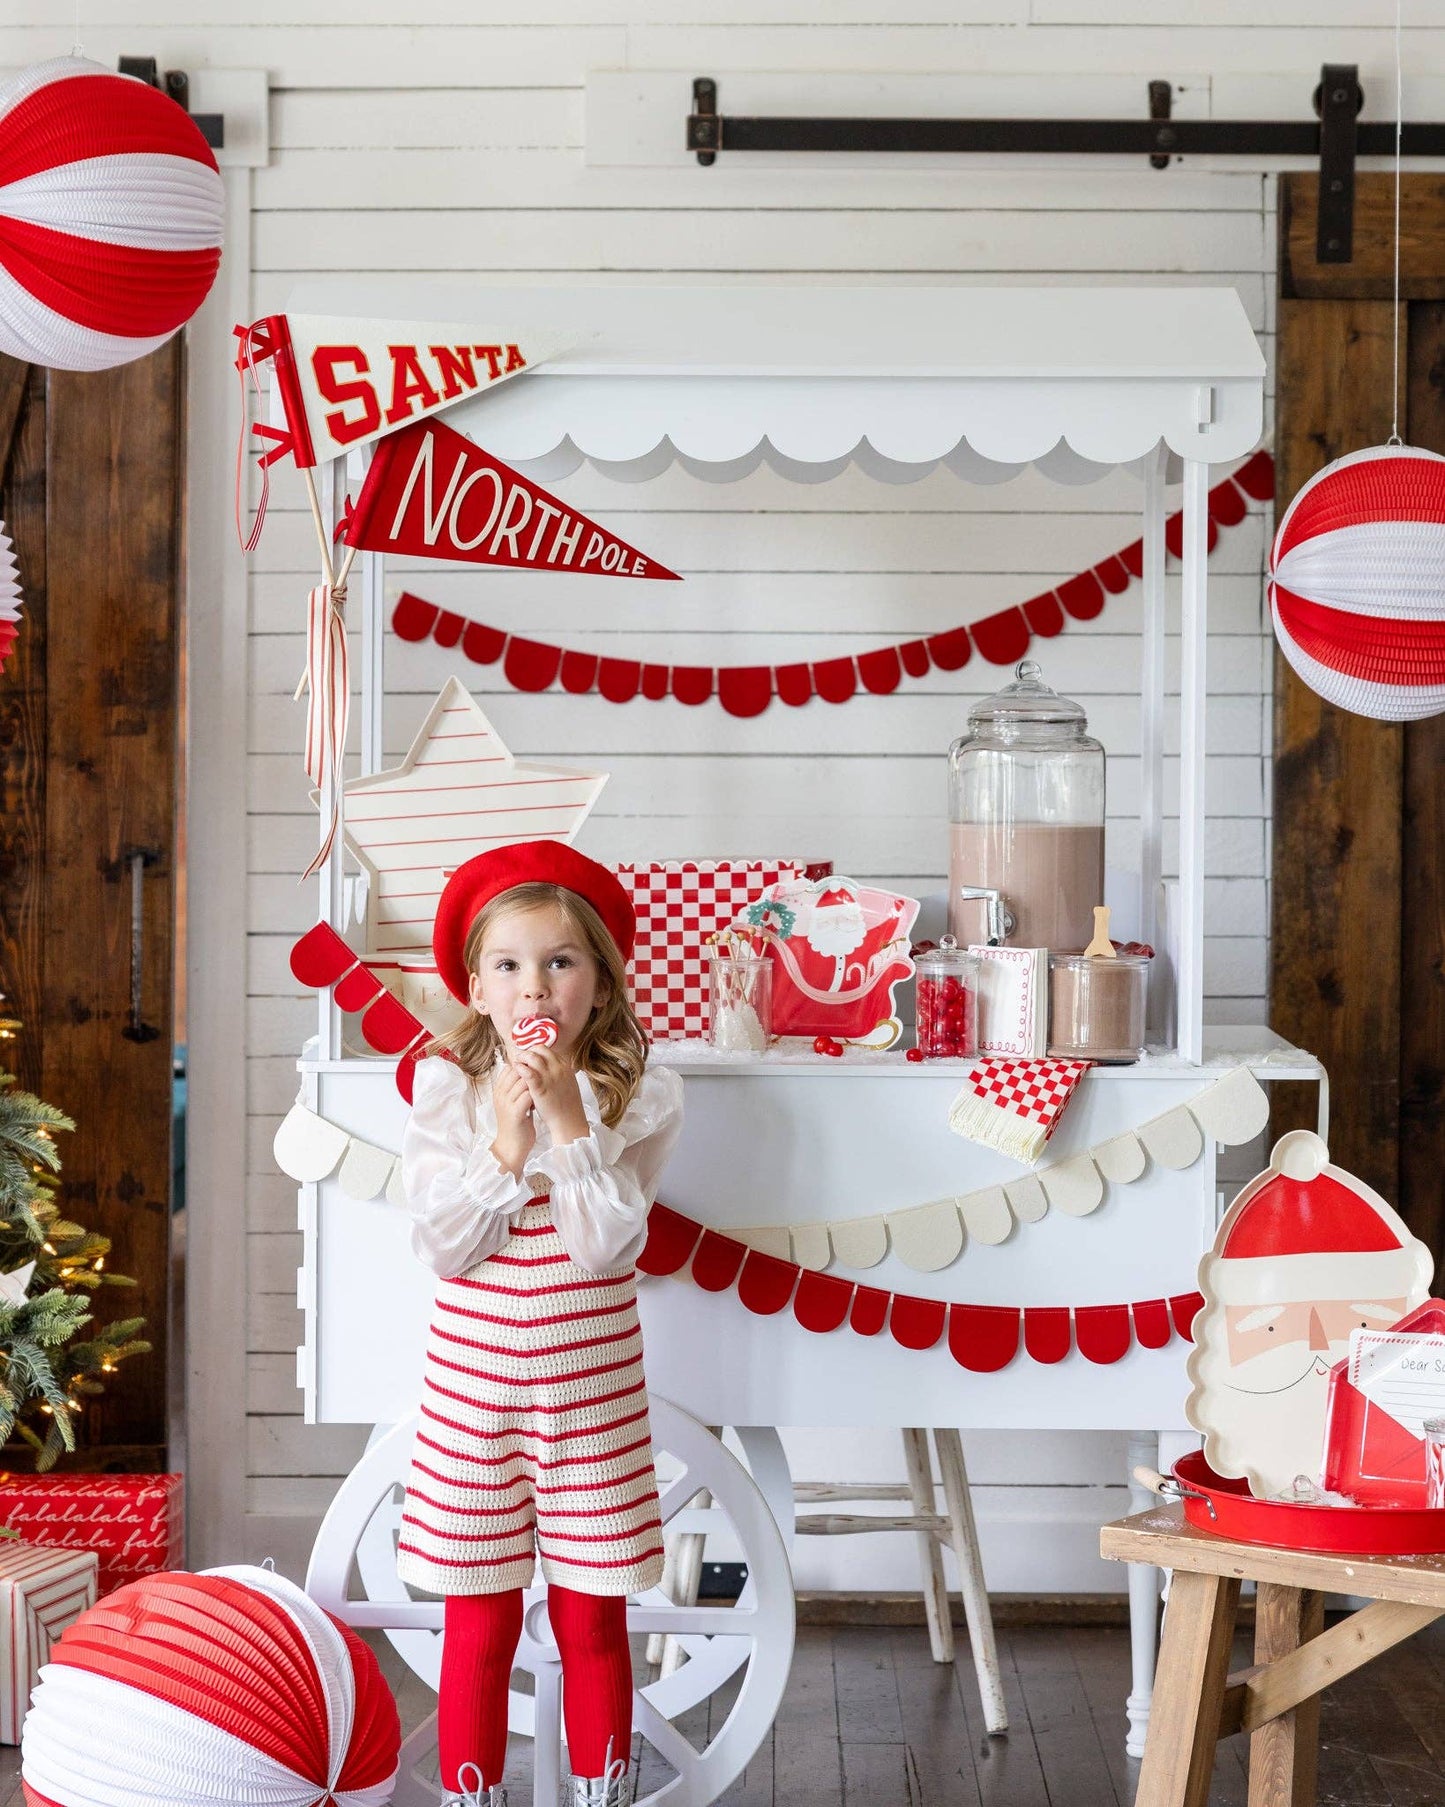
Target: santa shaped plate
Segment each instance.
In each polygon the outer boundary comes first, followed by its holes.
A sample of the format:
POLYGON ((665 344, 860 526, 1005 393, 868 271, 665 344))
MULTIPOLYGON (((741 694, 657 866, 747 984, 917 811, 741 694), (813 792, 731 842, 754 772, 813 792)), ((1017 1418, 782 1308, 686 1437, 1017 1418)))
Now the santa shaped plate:
POLYGON ((787 880, 771 887, 734 921, 734 932, 761 942, 773 967, 771 1015, 775 1036, 827 1036, 888 1046, 897 1031, 880 1040, 880 1028, 894 1022, 894 990, 914 973, 909 938, 920 905, 913 899, 833 877, 817 880, 787 880))
POLYGON ((1327 1145, 1313 1133, 1296 1129, 1275 1143, 1268 1168, 1245 1186, 1221 1222, 1212 1251, 1201 1259, 1198 1278, 1203 1305, 1192 1324, 1185 1417, 1204 1436, 1204 1456, 1215 1474, 1240 1478, 1260 1501, 1291 1500, 1297 1475, 1314 1480, 1321 1472, 1332 1365, 1347 1356, 1355 1329, 1387 1330, 1428 1298, 1434 1258, 1389 1204, 1357 1176, 1329 1163, 1327 1145))

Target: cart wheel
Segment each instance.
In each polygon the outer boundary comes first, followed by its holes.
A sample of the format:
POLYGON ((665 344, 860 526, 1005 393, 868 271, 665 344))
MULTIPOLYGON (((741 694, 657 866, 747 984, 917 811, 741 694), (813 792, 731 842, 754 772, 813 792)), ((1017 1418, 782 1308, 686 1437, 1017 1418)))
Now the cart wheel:
MULTIPOLYGON (((696 1419, 664 1398, 649 1397, 663 1526, 669 1533, 727 1534, 748 1569, 745 1590, 733 1608, 677 1605, 656 1588, 628 1603, 629 1632, 675 1636, 689 1659, 675 1673, 640 1688, 634 1697, 634 1731, 644 1742, 637 1807, 707 1807, 742 1773, 773 1724, 790 1667, 795 1630, 792 1579, 784 1542, 765 1499, 743 1465, 696 1419), (674 1723, 741 1671, 745 1673, 729 1712, 711 1738, 698 1745, 674 1723), (713 1499, 705 1511, 688 1505, 703 1490, 713 1499)), ((321 1525, 308 1569, 306 1589, 317 1602, 353 1628, 382 1629, 412 1670, 434 1690, 440 1673, 442 1601, 411 1592, 395 1573, 401 1497, 415 1433, 415 1418, 393 1427, 375 1440, 340 1487, 321 1525), (349 1592, 353 1561, 363 1594, 349 1592)), ((527 1591, 516 1667, 533 1677, 533 1693, 512 1690, 508 1728, 534 1740, 534 1803, 554 1807, 563 1767, 559 1654, 546 1617, 544 1584, 527 1591)), ((443 1795, 434 1780, 435 1716, 431 1715, 404 1741, 393 1807, 432 1807, 443 1795)))

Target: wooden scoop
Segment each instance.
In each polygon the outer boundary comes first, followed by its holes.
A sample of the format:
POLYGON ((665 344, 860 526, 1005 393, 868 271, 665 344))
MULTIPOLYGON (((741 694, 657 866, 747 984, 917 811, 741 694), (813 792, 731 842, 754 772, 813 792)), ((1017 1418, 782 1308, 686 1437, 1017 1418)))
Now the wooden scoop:
POLYGON ((1107 906, 1094 906, 1093 911, 1095 927, 1093 937, 1084 950, 1085 957, 1106 958, 1113 959, 1117 957, 1109 935, 1109 925, 1110 911, 1107 906))

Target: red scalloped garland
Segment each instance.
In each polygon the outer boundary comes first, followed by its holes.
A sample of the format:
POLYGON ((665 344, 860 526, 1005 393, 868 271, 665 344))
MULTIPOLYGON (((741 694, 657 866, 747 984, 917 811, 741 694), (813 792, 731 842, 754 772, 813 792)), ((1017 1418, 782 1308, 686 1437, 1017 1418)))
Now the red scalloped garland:
POLYGON ((775 1315, 790 1305, 802 1329, 823 1335, 847 1325, 859 1336, 877 1336, 886 1328, 901 1347, 920 1351, 933 1348, 946 1336, 949 1352, 962 1367, 977 1373, 997 1372, 1011 1363, 1022 1349, 1034 1361, 1049 1365, 1063 1360, 1074 1347, 1091 1362, 1107 1366, 1120 1360, 1135 1340, 1144 1348, 1162 1348, 1174 1334, 1192 1342, 1191 1325, 1203 1302, 1198 1292, 1128 1303, 1073 1307, 1023 1307, 965 1304, 891 1292, 822 1273, 748 1247, 659 1203, 651 1207, 646 1244, 636 1264, 640 1271, 655 1276, 677 1275, 690 1265, 691 1280, 706 1291, 723 1292, 736 1285, 741 1302, 756 1315, 775 1315))
MULTIPOLYGON (((1101 614, 1107 596, 1121 594, 1142 571, 1143 541, 1136 541, 1051 590, 974 623, 917 640, 817 662, 721 668, 668 666, 596 656, 521 637, 445 610, 410 591, 401 594, 391 621, 398 638, 415 643, 430 637, 445 649, 460 644, 465 657, 478 664, 501 663, 506 682, 522 692, 542 692, 558 682, 571 695, 595 691, 614 703, 667 697, 693 707, 716 697, 726 712, 744 718, 760 715, 775 699, 799 707, 815 696, 838 705, 858 694, 891 695, 904 677, 919 679, 933 669, 952 673, 967 664, 975 648, 986 662, 1009 666, 1025 655, 1033 636, 1055 637, 1069 620, 1090 620, 1101 614)), ((1273 495, 1274 466, 1271 454, 1261 451, 1208 492, 1209 546, 1213 550, 1219 528, 1236 526, 1245 518, 1248 500, 1265 501, 1273 495)), ((1176 558, 1182 550, 1182 513, 1166 521, 1165 546, 1176 558)))
POLYGON ((292 973, 301 984, 317 989, 331 987, 336 1004, 347 1013, 361 1012, 361 1030, 368 1045, 378 1053, 399 1056, 395 1083, 406 1103, 411 1104, 415 1063, 431 1032, 388 991, 387 987, 325 921, 317 923, 294 943, 289 960, 292 973))

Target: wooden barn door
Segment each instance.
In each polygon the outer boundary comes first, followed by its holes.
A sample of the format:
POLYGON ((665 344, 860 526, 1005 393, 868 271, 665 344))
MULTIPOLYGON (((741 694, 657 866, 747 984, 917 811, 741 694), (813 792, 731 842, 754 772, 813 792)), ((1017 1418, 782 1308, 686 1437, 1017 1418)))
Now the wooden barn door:
MULTIPOLYGON (((1332 1081, 1332 1156, 1398 1205, 1417 1234, 1445 1259, 1445 716, 1401 726, 1370 722, 1324 704, 1303 685, 1276 651, 1271 1016, 1276 1029, 1323 1058, 1332 1081)), ((1393 176, 1373 173, 1357 177, 1353 261, 1323 266, 1314 259, 1317 176, 1281 176, 1277 388, 1277 511, 1327 460, 1387 439, 1391 428, 1392 344, 1393 176)), ((1402 178, 1401 434, 1407 442, 1445 454, 1445 178, 1413 173, 1402 178)))
POLYGON ((63 1140, 64 1204, 79 1222, 114 1239, 110 1266, 138 1281, 138 1289, 102 1288, 94 1297, 102 1320, 143 1313, 155 1350, 120 1367, 78 1427, 83 1448, 68 1467, 164 1468, 167 1458, 172 1139, 173 981, 183 351, 177 339, 147 358, 112 372, 82 375, 43 371, 0 357, 0 509, 14 543, 25 599, 20 639, 0 682, 0 985, 24 1027, 7 1052, 21 1083, 76 1118, 77 1131, 63 1140))

